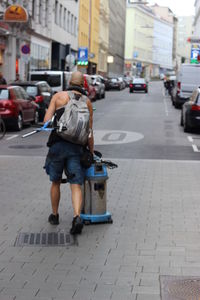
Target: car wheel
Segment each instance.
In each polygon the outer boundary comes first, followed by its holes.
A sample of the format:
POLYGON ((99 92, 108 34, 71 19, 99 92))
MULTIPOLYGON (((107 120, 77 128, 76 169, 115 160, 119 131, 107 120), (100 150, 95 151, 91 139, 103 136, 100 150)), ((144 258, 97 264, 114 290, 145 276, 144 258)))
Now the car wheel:
POLYGON ((174 107, 177 109, 181 107, 176 103, 174 103, 174 107))
POLYGON ((105 90, 102 96, 102 98, 105 98, 105 90))
POLYGON ((146 90, 145 93, 148 93, 148 90, 146 90))
POLYGON ((180 125, 181 126, 185 125, 184 124, 183 119, 183 111, 181 111, 180 125))
POLYGON ((187 119, 186 117, 184 124, 183 123, 184 132, 186 132, 186 133, 191 131, 191 129, 188 125, 187 123, 187 119))
POLYGON ((40 123, 39 122, 39 113, 36 109, 33 123, 36 124, 40 123))
POLYGON ((17 117, 15 122, 15 126, 14 126, 17 131, 21 131, 23 127, 23 120, 22 115, 23 114, 19 113, 18 117, 17 117))

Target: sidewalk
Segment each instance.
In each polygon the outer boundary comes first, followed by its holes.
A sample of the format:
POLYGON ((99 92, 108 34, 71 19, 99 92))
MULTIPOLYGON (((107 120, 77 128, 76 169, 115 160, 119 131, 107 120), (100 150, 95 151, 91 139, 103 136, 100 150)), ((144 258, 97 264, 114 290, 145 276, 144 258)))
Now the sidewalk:
POLYGON ((82 234, 78 239, 78 245, 70 245, 66 247, 13 247, 18 232, 57 232, 61 230, 69 232, 72 214, 69 186, 62 184, 62 194, 60 212, 60 225, 56 227, 49 225, 47 221, 50 210, 49 190, 50 184, 42 168, 45 159, 41 157, 17 157, 0 156, 0 203, 1 207, 0 230, 0 300, 71 300, 109 300, 156 300, 160 299, 160 288, 159 275, 200 276, 200 163, 196 161, 118 160, 119 168, 109 171, 108 190, 108 210, 112 213, 113 225, 107 224, 85 226, 82 234))

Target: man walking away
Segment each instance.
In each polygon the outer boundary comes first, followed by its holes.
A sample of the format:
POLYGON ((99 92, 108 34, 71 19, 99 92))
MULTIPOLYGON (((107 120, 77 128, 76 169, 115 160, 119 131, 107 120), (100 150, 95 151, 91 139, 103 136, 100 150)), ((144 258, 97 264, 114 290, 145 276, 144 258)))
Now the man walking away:
MULTIPOLYGON (((55 225, 59 224, 59 215, 58 211, 60 198, 60 187, 63 170, 66 170, 69 175, 69 180, 71 191, 73 211, 74 211, 74 215, 70 232, 72 234, 82 233, 83 223, 80 217, 82 202, 82 195, 81 186, 84 182, 84 170, 80 163, 81 156, 83 153, 83 146, 63 139, 56 130, 53 130, 50 135, 47 145, 49 149, 45 165, 46 172, 49 176, 52 183, 50 192, 52 208, 52 214, 50 214, 49 219, 50 224, 55 225)), ((77 101, 85 101, 89 112, 89 134, 87 143, 91 153, 93 153, 94 142, 92 129, 93 125, 93 110, 91 102, 87 97, 83 88, 84 82, 84 78, 82 72, 74 72, 71 77, 68 91, 59 92, 54 95, 44 118, 44 122, 50 121, 56 112, 59 116, 59 111, 62 110, 65 105, 69 103, 72 94, 77 101)))

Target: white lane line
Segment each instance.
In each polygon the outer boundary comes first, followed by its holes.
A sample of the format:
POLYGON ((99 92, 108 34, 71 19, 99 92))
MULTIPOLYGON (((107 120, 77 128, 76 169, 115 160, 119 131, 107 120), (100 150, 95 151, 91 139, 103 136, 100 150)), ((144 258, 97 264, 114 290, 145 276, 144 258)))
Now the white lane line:
POLYGON ((166 99, 164 96, 163 100, 164 102, 165 112, 166 116, 169 116, 169 113, 167 105, 166 99))
POLYGON ((188 139, 192 144, 193 142, 194 141, 192 136, 188 136, 188 139))
POLYGON ((192 144, 192 149, 193 147, 194 152, 200 152, 198 149, 198 147, 194 144, 192 144))
POLYGON ((6 138, 6 140, 10 140, 15 138, 19 136, 17 135, 11 135, 13 136, 8 136, 10 137, 6 138))

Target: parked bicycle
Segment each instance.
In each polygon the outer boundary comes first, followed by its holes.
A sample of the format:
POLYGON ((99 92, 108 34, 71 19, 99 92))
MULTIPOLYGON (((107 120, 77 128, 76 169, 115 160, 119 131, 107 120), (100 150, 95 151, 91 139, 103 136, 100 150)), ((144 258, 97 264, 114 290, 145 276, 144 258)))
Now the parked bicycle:
POLYGON ((1 140, 4 136, 6 132, 6 127, 4 122, 2 118, 0 116, 0 138, 1 140))

